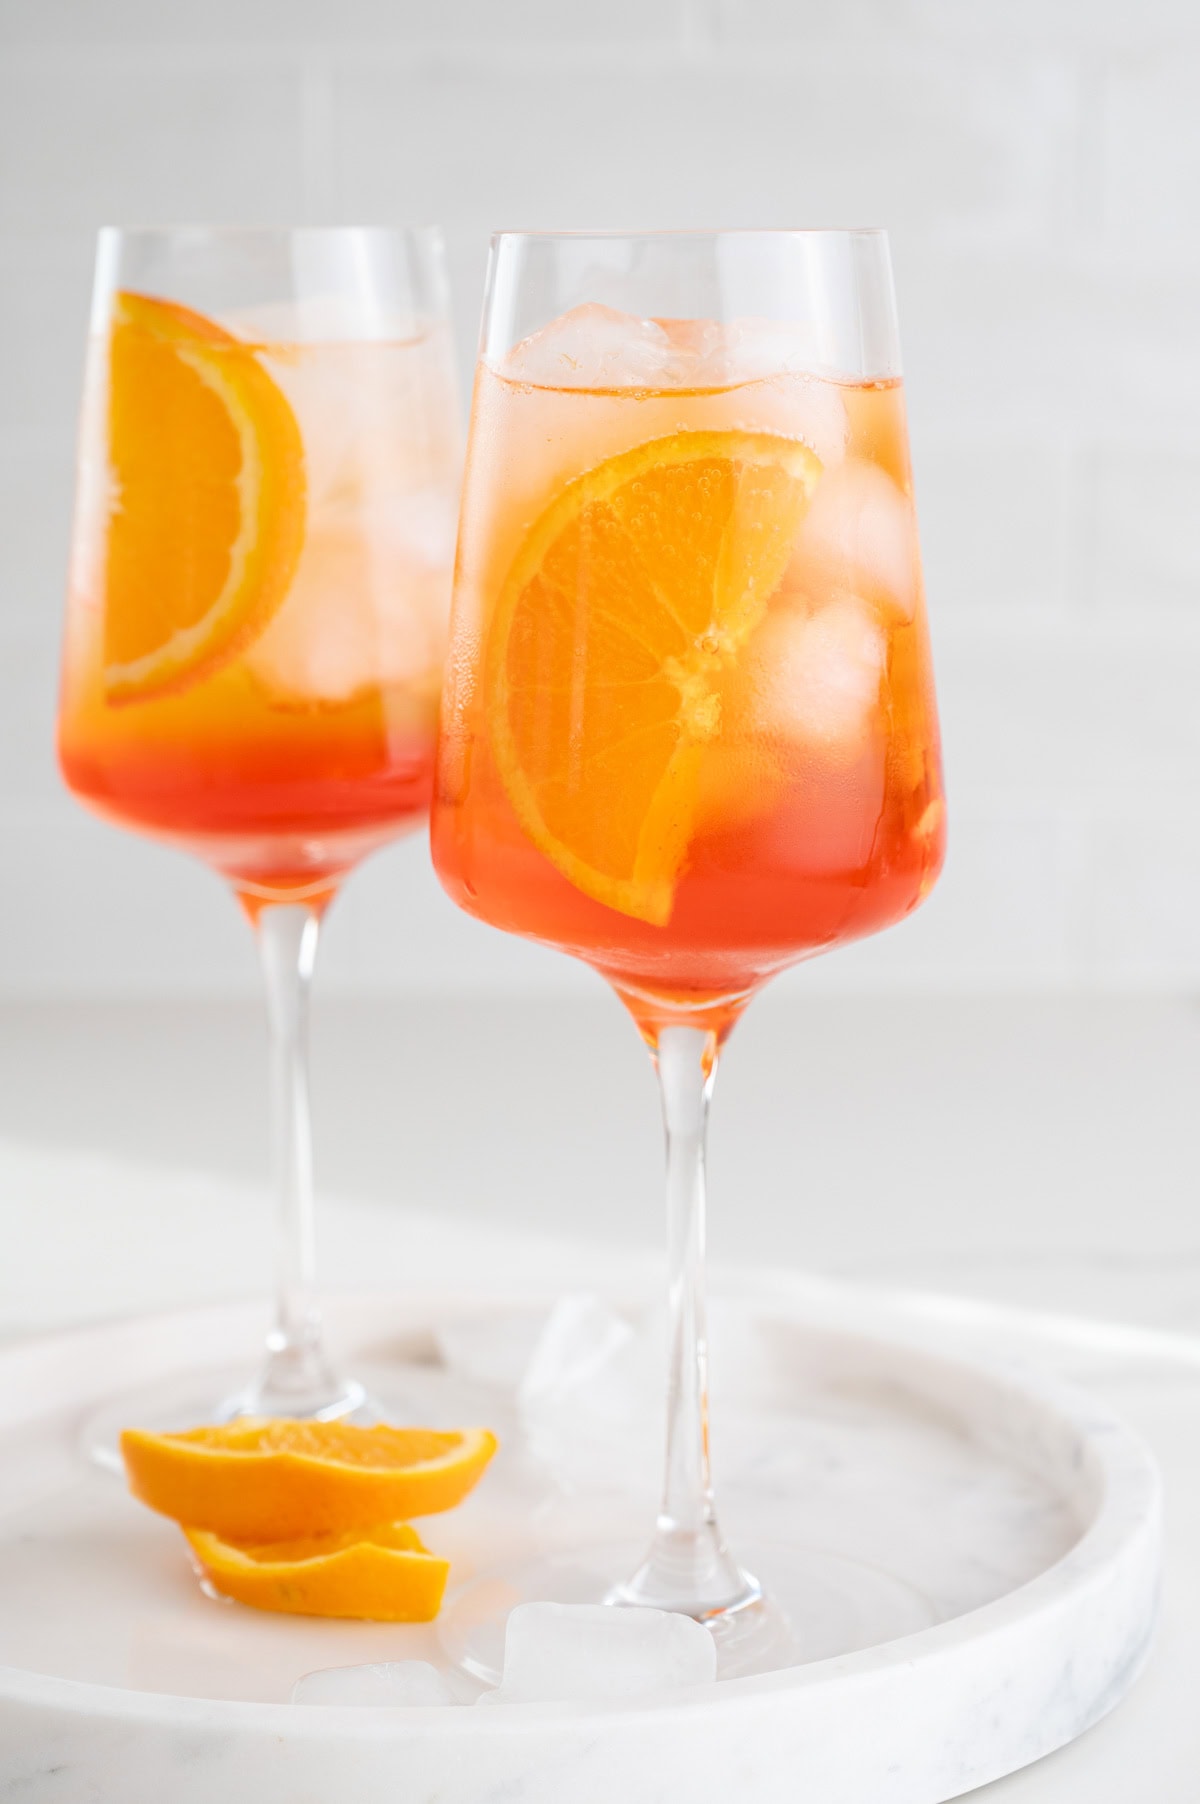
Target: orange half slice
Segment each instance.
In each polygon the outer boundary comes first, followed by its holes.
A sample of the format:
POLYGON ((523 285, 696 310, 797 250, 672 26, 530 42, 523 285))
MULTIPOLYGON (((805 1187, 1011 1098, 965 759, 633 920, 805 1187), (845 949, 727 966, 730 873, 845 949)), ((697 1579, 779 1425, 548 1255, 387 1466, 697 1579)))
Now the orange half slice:
POLYGON ((783 576, 822 464, 799 442, 765 433, 683 432, 612 458, 571 482, 537 520, 520 550, 497 601, 486 652, 490 736, 502 783, 528 838, 576 888, 616 911, 660 926, 668 922, 694 822, 703 750, 721 736, 721 684, 762 617, 783 576))
POLYGON ((105 575, 104 684, 107 700, 124 705, 181 691, 227 663, 266 626, 288 591, 304 544, 305 468, 301 432, 289 402, 253 351, 204 316, 171 302, 122 291, 115 297, 109 352, 108 446, 112 489, 105 575))
POLYGON ((120 1440, 130 1491, 145 1504, 191 1529, 207 1530, 232 1543, 245 1546, 365 1529, 452 1509, 471 1491, 497 1448, 496 1437, 484 1429, 445 1431, 247 1417, 227 1425, 159 1435, 127 1429, 120 1440))
POLYGON ((438 1614, 449 1571, 449 1562, 428 1552, 411 1526, 394 1523, 365 1532, 255 1545, 234 1545, 207 1531, 184 1529, 196 1560, 216 1592, 256 1609, 285 1613, 394 1622, 432 1620, 438 1614))

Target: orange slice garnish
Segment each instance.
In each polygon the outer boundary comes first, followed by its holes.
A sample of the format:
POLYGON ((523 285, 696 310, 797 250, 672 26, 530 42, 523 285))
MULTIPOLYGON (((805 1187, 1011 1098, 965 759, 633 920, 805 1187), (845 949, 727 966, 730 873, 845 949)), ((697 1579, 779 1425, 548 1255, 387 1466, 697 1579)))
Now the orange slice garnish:
POLYGON ((180 691, 227 663, 265 627, 286 595, 302 550, 305 520, 305 470, 302 438, 292 407, 253 351, 205 317, 174 303, 122 291, 115 297, 109 355, 108 440, 112 492, 105 577, 104 682, 107 700, 126 704, 180 691))
POLYGON ((443 1431, 247 1417, 227 1425, 159 1435, 129 1429, 121 1435, 121 1449, 131 1492, 149 1507, 192 1529, 207 1530, 236 1545, 247 1546, 365 1529, 454 1508, 472 1489, 497 1448, 496 1437, 486 1430, 443 1431))
POLYGON ((730 431, 679 433, 610 459, 570 483, 537 520, 521 548, 497 601, 488 643, 489 728, 496 761, 506 792, 529 839, 576 888, 616 911, 659 925, 667 923, 693 828, 704 748, 721 736, 721 687, 782 579, 822 464, 804 444, 773 435, 730 431))
POLYGON ((438 1614, 449 1571, 449 1562, 428 1552, 411 1526, 396 1523, 368 1531, 265 1544, 234 1545, 209 1532, 193 1529, 183 1530, 198 1563, 215 1591, 256 1609, 305 1615, 388 1621, 430 1621, 438 1614))

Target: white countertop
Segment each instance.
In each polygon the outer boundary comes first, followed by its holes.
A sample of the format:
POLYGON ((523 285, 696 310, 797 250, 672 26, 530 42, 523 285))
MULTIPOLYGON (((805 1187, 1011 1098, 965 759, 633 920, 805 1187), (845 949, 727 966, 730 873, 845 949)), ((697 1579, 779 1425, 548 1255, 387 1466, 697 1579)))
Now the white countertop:
MULTIPOLYGON (((1194 1804, 1200 1750, 1192 1681, 1200 1656, 1200 1244, 1192 1198, 1200 1184, 1200 1143, 1194 1104, 1200 1081, 1200 1010, 1183 1000, 840 1000, 824 996, 808 1004, 760 1002, 732 1040, 716 1098, 712 1155, 712 1242, 716 1264, 794 1265, 933 1295, 987 1298, 998 1310, 982 1338, 1012 1343, 1093 1386, 1150 1442, 1166 1474, 1169 1566, 1161 1635, 1150 1670, 1129 1701, 1077 1745, 977 1795, 1020 1804, 1080 1795, 1093 1804, 1123 1804, 1152 1790, 1157 1804, 1194 1804), (1074 1327, 1078 1318, 1133 1326, 1135 1333, 1074 1327)), ((600 995, 595 1002, 317 1001, 315 1062, 323 1271, 341 1289, 420 1267, 444 1282, 518 1268, 532 1280, 603 1282, 657 1256, 660 1144, 651 1076, 622 1012, 600 995)), ((0 1213, 7 1256, 0 1268, 0 1331, 11 1336, 126 1312, 261 1292, 270 1254, 260 1017, 249 1003, 7 1004, 0 1018, 0 1213)))

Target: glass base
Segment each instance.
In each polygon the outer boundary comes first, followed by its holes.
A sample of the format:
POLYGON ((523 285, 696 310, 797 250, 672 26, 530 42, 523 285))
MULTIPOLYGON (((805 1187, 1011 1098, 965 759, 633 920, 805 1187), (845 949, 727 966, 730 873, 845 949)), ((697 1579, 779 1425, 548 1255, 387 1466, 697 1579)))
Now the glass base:
POLYGON ((605 1601, 615 1604, 662 1609, 684 1614, 704 1623, 740 1612, 760 1603, 764 1594, 756 1577, 741 1568, 731 1554, 715 1521, 705 1522, 699 1529, 689 1530, 660 1521, 649 1550, 636 1571, 615 1586, 605 1601))
MULTIPOLYGON (((939 1619, 930 1601, 901 1579, 880 1568, 825 1550, 751 1543, 749 1565, 762 1582, 743 1602, 720 1613, 699 1616, 718 1644, 718 1678, 724 1680, 787 1668, 852 1652, 932 1626, 939 1619)), ((548 1555, 480 1576, 451 1594, 438 1621, 442 1652, 454 1665, 490 1686, 501 1681, 507 1615, 519 1604, 533 1601, 624 1606, 628 1600, 628 1576, 637 1566, 645 1547, 628 1545, 548 1555)))
POLYGON ((230 1421, 243 1414, 271 1414, 308 1420, 344 1420, 365 1426, 383 1419, 383 1412, 358 1380, 346 1380, 327 1388, 304 1408, 305 1398, 272 1394, 258 1382, 246 1387, 244 1369, 185 1375, 115 1397, 98 1407, 84 1421, 78 1442, 85 1459, 123 1478, 125 1472, 120 1453, 120 1434, 133 1426, 154 1433, 180 1432, 197 1426, 230 1421))
POLYGON ((339 1378, 327 1363, 319 1345, 274 1346, 270 1341, 268 1357, 257 1378, 224 1401, 215 1420, 226 1421, 245 1416, 321 1421, 347 1420, 363 1412, 368 1402, 365 1387, 356 1381, 339 1378))

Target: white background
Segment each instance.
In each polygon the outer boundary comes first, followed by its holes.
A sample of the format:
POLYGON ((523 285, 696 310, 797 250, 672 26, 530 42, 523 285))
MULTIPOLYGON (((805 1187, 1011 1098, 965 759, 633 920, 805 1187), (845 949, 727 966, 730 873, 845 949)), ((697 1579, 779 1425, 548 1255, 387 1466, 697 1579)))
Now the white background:
MULTIPOLYGON (((27 996, 251 992, 257 980, 245 928, 199 865, 89 819, 59 788, 51 741, 75 423, 95 227, 103 222, 325 223, 439 219, 448 233, 465 388, 469 378, 489 230, 497 226, 886 223, 893 237, 952 814, 950 862, 938 894, 913 923, 784 980, 782 990, 1181 989, 1200 971, 1200 609, 1200 10, 1189 0, 441 0, 0 0, 0 846, 0 989, 27 996)), ((566 960, 474 926, 443 902, 415 840, 360 871, 330 920, 321 976, 323 992, 583 991, 591 980, 566 960)))

